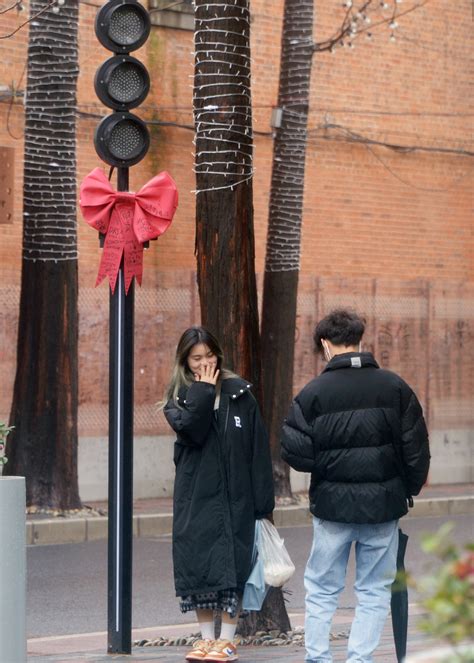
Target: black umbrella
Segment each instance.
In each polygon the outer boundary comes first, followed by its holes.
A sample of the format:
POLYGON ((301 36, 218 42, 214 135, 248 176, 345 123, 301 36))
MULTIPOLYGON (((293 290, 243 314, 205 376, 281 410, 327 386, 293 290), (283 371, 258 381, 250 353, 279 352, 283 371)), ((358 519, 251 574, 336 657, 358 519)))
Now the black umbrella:
POLYGON ((391 606, 392 626, 396 652, 397 662, 400 663, 405 659, 407 648, 408 614, 408 592, 404 576, 405 572, 404 559, 408 540, 408 536, 399 529, 399 542, 397 554, 397 577, 392 585, 391 606))

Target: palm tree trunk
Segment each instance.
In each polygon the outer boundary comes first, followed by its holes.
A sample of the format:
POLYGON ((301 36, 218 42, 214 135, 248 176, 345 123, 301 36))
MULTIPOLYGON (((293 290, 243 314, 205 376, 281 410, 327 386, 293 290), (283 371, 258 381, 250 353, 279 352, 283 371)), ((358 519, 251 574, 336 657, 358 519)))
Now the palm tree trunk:
POLYGON ((194 104, 196 131, 196 156, 195 163, 197 196, 196 211, 196 244, 197 270, 202 322, 217 335, 223 346, 227 362, 233 369, 252 382, 258 393, 260 382, 260 353, 257 296, 254 260, 254 236, 252 190, 253 158, 252 121, 250 102, 250 32, 248 0, 240 0, 231 3, 226 0, 218 0, 210 4, 204 0, 197 0, 195 7, 195 53, 194 104))
MULTIPOLYGON (((253 147, 250 100, 250 29, 248 0, 216 0, 211 5, 205 0, 196 0, 194 104, 196 129, 196 249, 202 322, 214 332, 221 341, 229 366, 251 381, 260 400, 260 348, 257 297, 254 260, 254 239, 252 185, 252 163, 253 147)), ((288 631, 290 627, 281 590, 275 590, 267 600, 263 610, 249 615, 239 623, 239 633, 255 633, 260 627, 288 631)))
MULTIPOLYGON (((14 428, 8 440, 9 461, 5 474, 26 476, 27 504, 60 509, 71 509, 80 506, 77 475, 78 333, 77 295, 78 291, 76 219, 76 94, 78 70, 77 50, 78 0, 67 0, 58 13, 48 10, 30 24, 26 105, 24 179, 24 220, 21 291, 16 375, 10 421, 14 428)), ((30 11, 32 17, 45 7, 47 0, 31 0, 30 11)))
POLYGON ((282 110, 282 124, 276 131, 274 144, 263 294, 261 340, 262 348, 263 414, 270 435, 276 494, 280 496, 290 496, 289 467, 280 460, 280 430, 292 397, 298 278, 300 263, 300 252, 308 110, 313 50, 313 0, 285 0, 279 87, 278 105, 282 110))

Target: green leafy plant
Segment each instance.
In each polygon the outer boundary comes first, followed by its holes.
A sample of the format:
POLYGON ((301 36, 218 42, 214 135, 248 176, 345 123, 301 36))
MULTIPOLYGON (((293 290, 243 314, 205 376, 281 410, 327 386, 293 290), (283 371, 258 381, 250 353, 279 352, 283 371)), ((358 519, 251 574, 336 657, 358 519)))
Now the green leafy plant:
POLYGON ((457 647, 460 643, 472 641, 474 637, 474 543, 469 543, 459 547, 452 542, 450 536, 454 527, 454 523, 445 523, 436 533, 424 536, 422 540, 422 550, 433 555, 442 563, 433 574, 425 576, 415 584, 423 596, 422 603, 428 613, 420 623, 420 628, 431 636, 448 642, 453 648, 453 653, 445 660, 450 663, 472 660, 472 650, 465 654, 457 647))
POLYGON ((14 427, 9 427, 4 423, 0 421, 0 467, 8 462, 8 458, 4 455, 6 442, 6 439, 8 435, 14 427))

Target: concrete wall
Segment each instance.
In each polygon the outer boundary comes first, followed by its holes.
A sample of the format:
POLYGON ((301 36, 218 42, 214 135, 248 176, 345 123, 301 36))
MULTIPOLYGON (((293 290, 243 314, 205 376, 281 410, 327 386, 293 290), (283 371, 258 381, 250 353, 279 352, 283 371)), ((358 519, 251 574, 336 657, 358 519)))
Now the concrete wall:
MULTIPOLYGON (((154 437, 139 437, 135 439, 134 464, 134 500, 153 497, 171 497, 173 493, 174 469, 172 458, 174 437, 161 435, 154 437)), ((433 458, 429 481, 430 484, 448 483, 465 483, 474 481, 474 468, 473 459, 474 437, 472 430, 461 430, 436 432, 431 435, 431 446, 433 458)), ((79 446, 79 485, 82 502, 107 500, 108 450, 108 442, 106 438, 81 438, 79 446)), ((297 472, 292 469, 290 475, 291 484, 293 492, 301 492, 309 490, 310 474, 297 472)))
MULTIPOLYGON (((136 437, 134 441, 134 499, 140 499, 150 497, 167 497, 172 495, 174 478, 173 451, 173 445, 174 437, 161 435, 154 437, 136 437)), ((108 441, 107 437, 93 438, 80 438, 79 447, 79 461, 78 466, 80 495, 83 502, 105 500, 108 496, 108 441)))
MULTIPOLYGON (((174 437, 161 435, 154 437, 137 437, 134 441, 134 499, 140 499, 154 497, 171 497, 173 493, 174 473, 174 466, 172 458, 174 437)), ((108 454, 108 438, 81 438, 79 445, 79 483, 80 495, 83 502, 107 500, 108 454)), ((292 487, 294 491, 302 491, 307 489, 309 485, 309 475, 292 471, 291 476, 292 487)))
MULTIPOLYGON (((134 441, 134 499, 140 499, 152 497, 171 497, 173 493, 174 473, 174 465, 172 461, 174 436, 166 436, 160 435, 155 437, 137 437, 134 441)), ((107 500, 108 452, 108 438, 81 438, 79 445, 79 483, 80 495, 83 502, 107 500)), ((291 471, 291 481, 293 490, 298 492, 306 490, 309 486, 309 474, 291 471)))

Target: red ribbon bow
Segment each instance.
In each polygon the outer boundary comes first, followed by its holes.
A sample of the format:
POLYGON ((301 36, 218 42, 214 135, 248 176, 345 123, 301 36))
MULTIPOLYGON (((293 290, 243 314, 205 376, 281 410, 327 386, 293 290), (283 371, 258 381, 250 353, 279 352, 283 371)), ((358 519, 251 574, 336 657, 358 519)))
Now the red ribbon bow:
POLYGON ((80 188, 80 206, 86 222, 105 236, 103 252, 96 282, 96 287, 108 275, 112 292, 114 292, 122 257, 124 258, 124 277, 125 293, 127 293, 133 278, 141 285, 143 269, 143 242, 156 238, 165 232, 171 223, 178 203, 178 194, 176 184, 169 174, 164 171, 154 177, 136 193, 116 192, 112 187, 101 169, 96 167, 83 181, 80 188))

